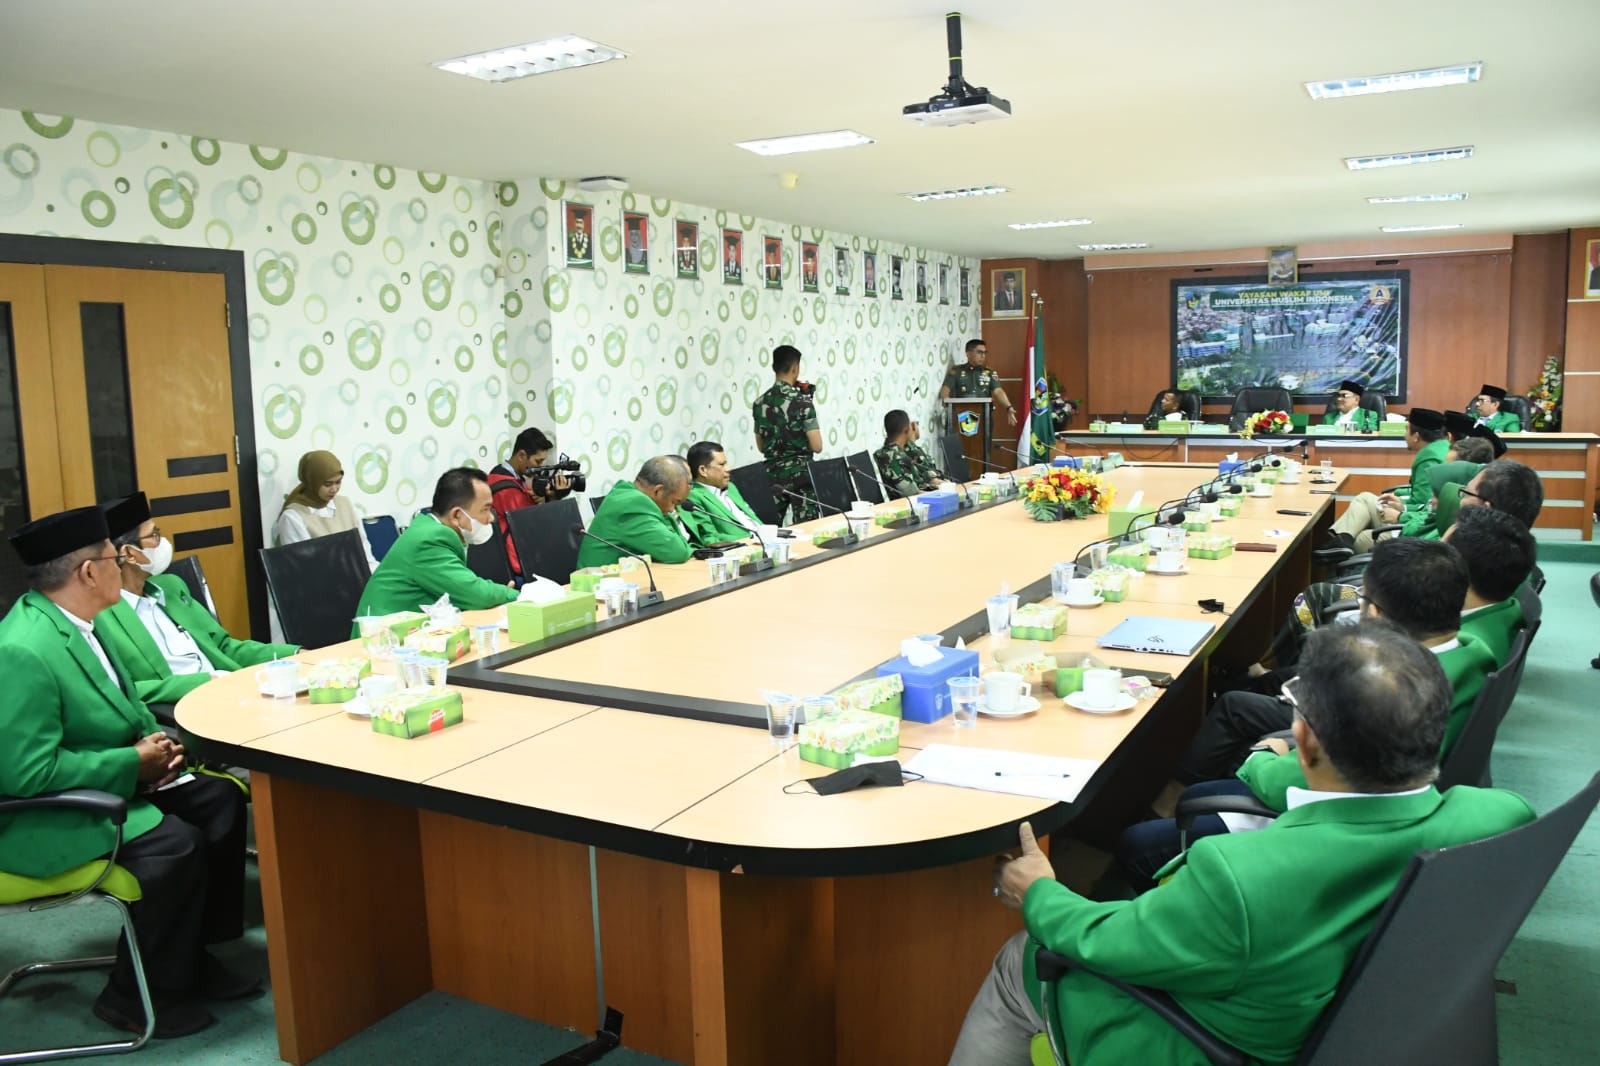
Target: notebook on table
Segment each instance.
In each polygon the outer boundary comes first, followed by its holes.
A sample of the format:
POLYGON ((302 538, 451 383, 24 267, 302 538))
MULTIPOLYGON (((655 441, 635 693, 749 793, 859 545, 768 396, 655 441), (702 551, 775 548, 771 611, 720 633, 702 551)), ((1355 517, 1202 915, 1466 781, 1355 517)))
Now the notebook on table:
POLYGON ((1130 616, 1097 640, 1100 647, 1146 653, 1159 653, 1188 656, 1199 649, 1216 628, 1213 623, 1193 620, 1182 620, 1145 616, 1130 616))

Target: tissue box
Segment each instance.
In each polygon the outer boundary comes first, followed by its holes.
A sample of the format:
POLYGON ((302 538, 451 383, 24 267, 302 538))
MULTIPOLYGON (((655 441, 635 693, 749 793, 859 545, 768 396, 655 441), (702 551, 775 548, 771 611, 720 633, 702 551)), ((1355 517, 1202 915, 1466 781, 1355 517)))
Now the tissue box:
POLYGON ((645 567, 640 561, 631 557, 623 557, 618 563, 608 564, 573 571, 570 578, 570 588, 574 591, 593 592, 601 580, 610 577, 621 577, 628 573, 636 571, 643 573, 645 567))
POLYGON ((1189 538, 1187 548, 1189 557, 1203 559, 1221 559, 1234 553, 1234 538, 1224 534, 1206 534, 1189 538))
POLYGON ((402 640, 411 632, 421 627, 427 623, 427 616, 420 611, 394 612, 393 613, 376 617, 390 629, 398 640, 402 640))
POLYGON ((1095 583, 1097 594, 1106 602, 1121 602, 1125 599, 1130 578, 1127 570, 1119 566, 1098 570, 1091 574, 1091 578, 1095 583))
POLYGON ((915 497, 915 502, 928 505, 930 519, 938 519, 954 513, 959 509, 959 498, 957 493, 953 491, 939 491, 921 494, 915 497))
POLYGON ((403 690, 378 699, 372 709, 371 728, 375 732, 408 739, 438 731, 461 722, 464 717, 462 698, 459 693, 442 688, 420 688, 403 690))
POLYGON ((867 712, 899 719, 903 714, 902 700, 904 689, 903 678, 898 674, 891 674, 849 683, 832 693, 839 709, 867 712))
POLYGON ((1209 530, 1211 523, 1211 519, 1199 511, 1186 511, 1182 528, 1188 532, 1205 532, 1209 530))
POLYGON ((1058 666, 1058 661, 1054 654, 1037 650, 1030 647, 1014 644, 1002 649, 995 649, 996 665, 1001 669, 1023 675, 1026 680, 1032 683, 1053 683, 1053 675, 1058 666))
POLYGON ((1133 529, 1152 525, 1154 517, 1151 512, 1154 508, 1134 509, 1114 507, 1108 514, 1108 536, 1121 536, 1133 529))
POLYGON ((1011 633, 1012 639, 1047 641, 1056 639, 1066 632, 1068 608, 1052 603, 1034 603, 1020 606, 1013 614, 1011 633))
POLYGON ((835 712, 822 714, 814 721, 801 724, 797 730, 800 759, 837 769, 851 766, 857 754, 879 756, 897 754, 900 722, 897 718, 865 711, 841 709, 835 712))
POLYGON ((470 632, 464 625, 450 626, 426 626, 411 633, 404 639, 404 646, 435 657, 441 657, 453 661, 464 655, 470 646, 470 632))
POLYGON ((1143 572, 1147 567, 1149 551, 1145 545, 1119 547, 1108 553, 1107 560, 1108 564, 1122 567, 1128 570, 1143 572))
POLYGON ((939 648, 940 660, 926 666, 914 666, 902 656, 880 666, 875 673, 880 677, 898 673, 903 679, 902 713, 906 720, 924 723, 936 721, 952 713, 947 680, 955 676, 977 676, 979 659, 978 652, 967 649, 939 648))
POLYGON ((592 592, 574 591, 548 603, 517 601, 507 605, 508 636, 513 643, 525 643, 537 641, 569 631, 583 628, 594 623, 596 614, 596 603, 592 592))
POLYGON ((1169 434, 1189 434, 1191 427, 1190 423, 1187 419, 1181 420, 1163 420, 1158 422, 1157 428, 1158 432, 1169 434))
POLYGON ((313 704, 344 703, 359 695, 359 682, 371 673, 370 659, 362 658, 328 660, 313 665, 308 669, 309 701, 313 704))

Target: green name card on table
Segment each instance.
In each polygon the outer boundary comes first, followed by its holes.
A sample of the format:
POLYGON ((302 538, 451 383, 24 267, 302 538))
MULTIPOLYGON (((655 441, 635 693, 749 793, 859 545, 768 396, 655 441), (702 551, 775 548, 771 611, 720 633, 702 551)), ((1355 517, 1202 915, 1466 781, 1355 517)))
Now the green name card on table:
POLYGON ((1385 421, 1379 424, 1379 436, 1390 437, 1404 437, 1408 425, 1404 422, 1393 422, 1385 421))
POLYGON ((1230 431, 1226 425, 1215 423, 1196 423, 1191 428, 1190 433, 1196 435, 1209 435, 1222 436, 1227 435, 1230 431))
POLYGON ((1317 424, 1319 425, 1309 426, 1307 431, 1309 435, 1318 436, 1329 436, 1340 435, 1340 428, 1336 425, 1317 424))
POLYGON ((1162 433, 1187 435, 1191 430, 1190 421, 1186 420, 1162 420, 1158 423, 1157 431, 1162 433))
POLYGON ((1106 432, 1113 434, 1136 434, 1144 432, 1143 423, 1125 422, 1112 422, 1107 424, 1106 432))
POLYGON ((1294 430, 1299 431, 1305 431, 1309 422, 1309 414, 1302 412, 1295 412, 1291 414, 1291 425, 1294 430))

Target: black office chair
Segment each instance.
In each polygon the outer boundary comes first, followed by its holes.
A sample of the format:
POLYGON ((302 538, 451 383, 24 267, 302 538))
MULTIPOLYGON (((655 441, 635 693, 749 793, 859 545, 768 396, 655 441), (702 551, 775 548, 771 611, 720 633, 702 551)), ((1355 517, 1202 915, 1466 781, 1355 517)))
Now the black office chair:
MULTIPOLYGON (((1599 773, 1575 797, 1531 823, 1484 840, 1420 852, 1407 867, 1295 1061, 1302 1066, 1340 1066, 1374 1059, 1413 1066, 1491 1066, 1498 1062, 1493 970, 1600 799, 1599 773)), ((1208 1061, 1219 1066, 1246 1066, 1252 1059, 1202 1027, 1166 993, 1105 977, 1069 958, 1040 947, 1035 957, 1053 1032, 1060 1033, 1053 983, 1071 969, 1098 977, 1145 1005, 1195 1044, 1208 1061)))
POLYGON ((469 568, 477 576, 504 585, 512 581, 513 577, 504 537, 497 529, 496 534, 482 544, 466 546, 466 561, 469 568))
POLYGON ((1183 389, 1171 390, 1164 389, 1157 392, 1151 402, 1147 418, 1155 418, 1159 421, 1161 414, 1161 398, 1167 391, 1176 391, 1178 399, 1178 417, 1191 421, 1199 421, 1201 417, 1201 396, 1197 391, 1183 389))
POLYGON ((812 488, 812 497, 824 505, 822 509, 825 514, 848 511, 855 497, 855 490, 844 458, 811 460, 808 467, 812 488))
POLYGON ((180 577, 184 582, 194 600, 207 608, 214 618, 217 617, 216 608, 209 591, 198 556, 190 555, 172 561, 167 572, 180 577))
POLYGON ((589 497, 589 502, 593 512, 598 512, 606 497, 603 495, 589 497))
POLYGON ((770 525, 779 525, 784 508, 777 503, 773 487, 763 463, 756 462, 730 470, 730 479, 761 522, 770 525))
POLYGON ((1245 388, 1235 396, 1228 423, 1231 430, 1237 431, 1242 427, 1249 416, 1261 411, 1280 410, 1288 414, 1293 414, 1293 402, 1291 394, 1285 388, 1245 388))
POLYGON ((1442 762, 1436 784, 1441 791, 1460 784, 1482 787, 1492 787, 1490 768, 1492 750, 1497 732, 1513 702, 1521 677, 1529 640, 1528 630, 1524 627, 1515 637, 1505 665, 1488 675, 1449 754, 1442 762))
POLYGON ((974 479, 970 462, 965 453, 961 437, 957 434, 945 434, 940 439, 940 444, 946 476, 952 481, 958 483, 965 483, 974 479))
POLYGON ((536 575, 563 585, 569 581, 575 568, 582 538, 574 531, 581 525, 578 501, 570 496, 563 499, 509 511, 506 516, 513 541, 525 578, 536 575))
POLYGON ((400 532, 395 517, 385 514, 362 519, 363 525, 374 559, 380 562, 398 538, 400 532))
POLYGON ((884 502, 886 498, 886 488, 877 476, 875 465, 869 452, 864 450, 846 457, 846 462, 851 469, 849 473, 855 487, 855 499, 866 500, 876 504, 884 502))
POLYGON ((259 550, 271 599, 276 608, 286 641, 311 649, 348 641, 361 594, 372 573, 358 532, 353 529, 301 542, 259 550))

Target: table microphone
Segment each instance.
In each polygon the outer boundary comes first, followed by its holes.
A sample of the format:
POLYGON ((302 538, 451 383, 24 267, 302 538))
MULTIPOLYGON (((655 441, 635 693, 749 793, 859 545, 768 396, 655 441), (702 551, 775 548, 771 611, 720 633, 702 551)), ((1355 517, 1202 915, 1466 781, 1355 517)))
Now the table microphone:
MULTIPOLYGON (((1009 480, 1012 487, 1015 491, 1016 487, 1015 472, 998 464, 994 464, 978 457, 975 461, 986 468, 1001 473, 1005 478, 1009 480)), ((969 460, 974 458, 968 456, 969 460)))
MULTIPOLYGON (((844 510, 788 489, 779 485, 773 485, 777 491, 798 501, 809 503, 838 515, 849 517, 844 510)), ((818 548, 841 548, 857 543, 858 539, 855 533, 849 530, 847 525, 847 531, 825 541, 812 541, 818 548)))
POLYGON ((581 525, 572 527, 572 532, 582 536, 586 536, 614 549, 623 555, 639 560, 645 567, 650 586, 648 591, 639 593, 638 604, 641 609, 664 602, 664 595, 657 589, 650 566, 649 561, 642 556, 594 533, 581 525))
POLYGON ((772 560, 765 554, 766 544, 761 538, 759 533, 728 517, 715 513, 710 509, 687 501, 679 504, 679 508, 690 512, 704 515, 731 528, 737 529, 744 535, 739 539, 740 544, 752 539, 762 548, 762 555, 756 559, 743 563, 740 568, 741 574, 765 571, 773 568, 772 560))
MULTIPOLYGON (((879 486, 881 491, 883 487, 877 475, 857 468, 847 462, 846 469, 852 474, 866 478, 870 482, 879 486)), ((852 481, 852 489, 856 488, 852 481)))

